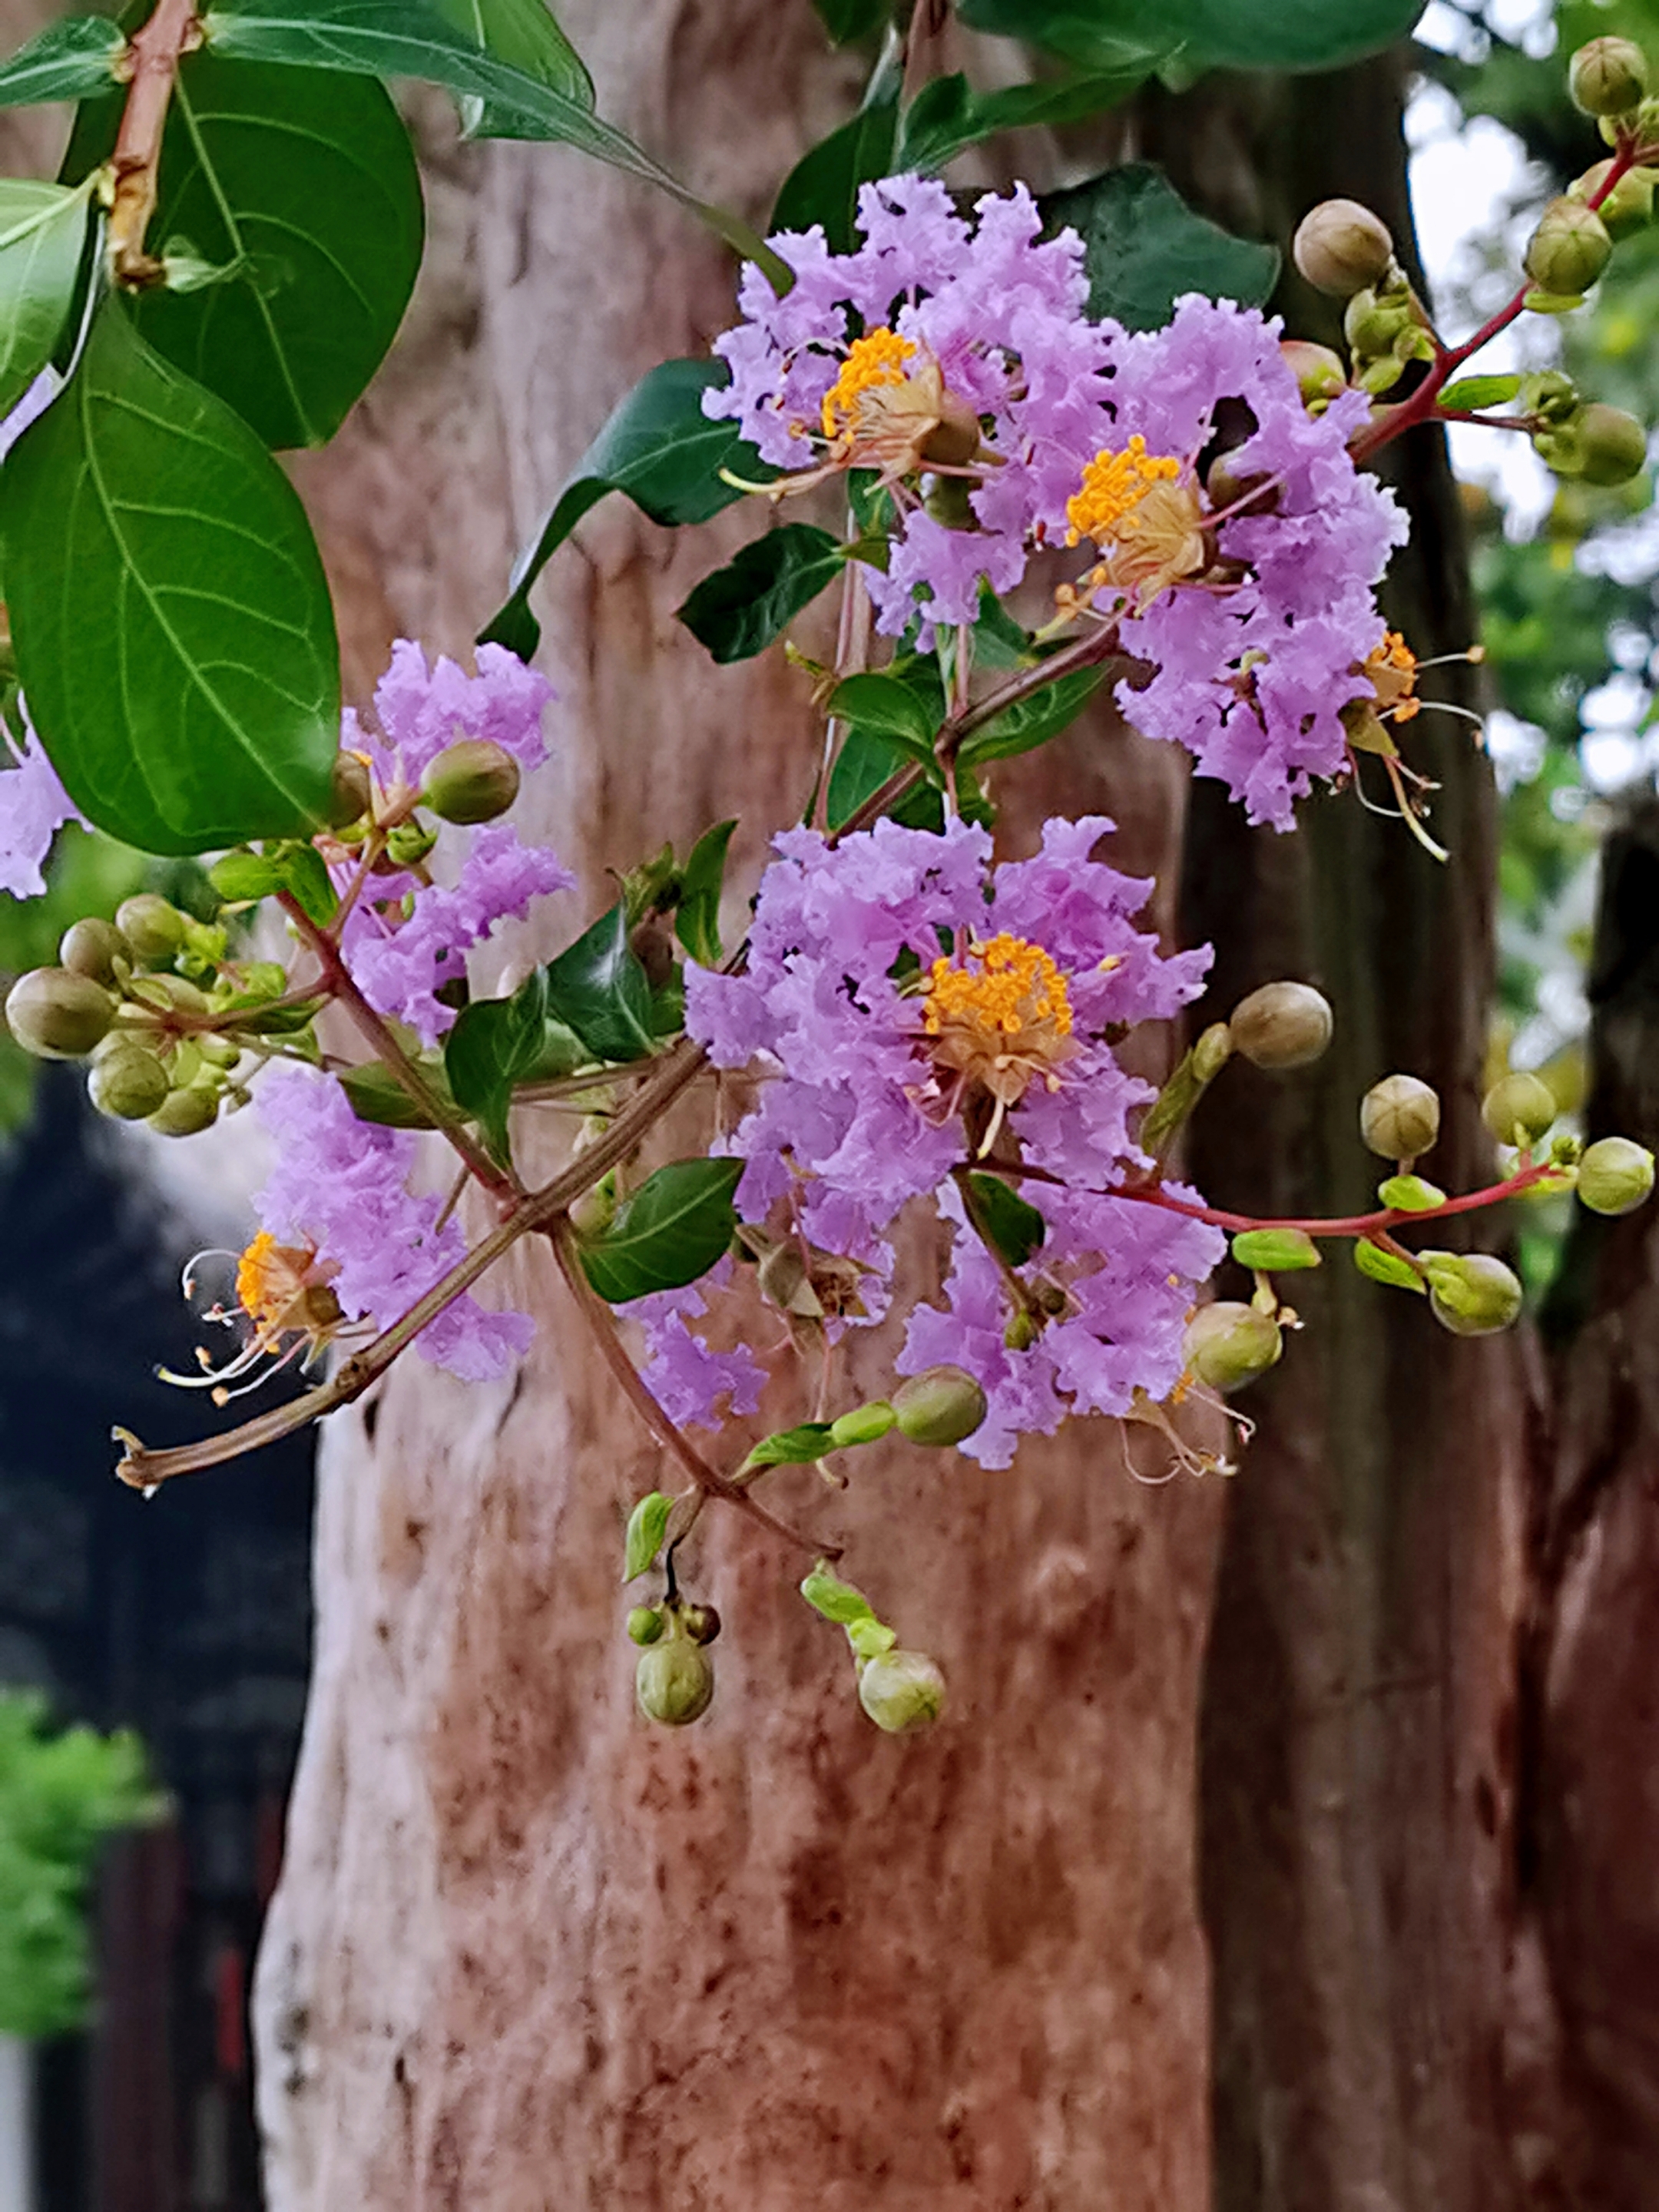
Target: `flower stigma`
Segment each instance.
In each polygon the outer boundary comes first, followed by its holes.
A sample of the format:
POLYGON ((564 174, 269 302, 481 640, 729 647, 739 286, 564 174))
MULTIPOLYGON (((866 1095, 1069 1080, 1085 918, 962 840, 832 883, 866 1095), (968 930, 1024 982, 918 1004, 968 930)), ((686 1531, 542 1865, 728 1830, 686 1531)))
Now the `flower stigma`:
POLYGON ((191 1377, 158 1368, 160 1377, 183 1388, 208 1389, 216 1406, 257 1387, 301 1354, 307 1365, 346 1329, 345 1316, 328 1279, 336 1271, 311 1248, 280 1246, 269 1231, 260 1231, 240 1255, 216 1251, 199 1253, 185 1266, 181 1285, 187 1299, 195 1297, 199 1264, 206 1260, 234 1261, 234 1305, 218 1301, 205 1309, 202 1318, 228 1327, 246 1324, 249 1333, 231 1360, 216 1366, 204 1346, 196 1349, 202 1374, 191 1377))

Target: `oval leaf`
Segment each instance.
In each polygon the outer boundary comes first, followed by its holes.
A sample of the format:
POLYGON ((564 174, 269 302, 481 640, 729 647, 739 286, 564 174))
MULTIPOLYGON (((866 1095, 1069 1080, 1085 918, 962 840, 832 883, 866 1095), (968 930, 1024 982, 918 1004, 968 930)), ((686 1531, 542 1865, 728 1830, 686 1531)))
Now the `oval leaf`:
POLYGON ((961 0, 960 18, 970 27, 1043 45, 1088 68, 1122 67, 1127 52, 1153 50, 1162 55, 1178 44, 1180 62, 1188 76, 1210 67, 1300 71, 1330 69, 1382 50, 1409 32, 1423 11, 1425 0, 961 0))
POLYGON ((828 712, 860 730, 888 739, 920 761, 933 763, 934 724, 926 702, 914 688, 891 675, 878 672, 854 675, 837 684, 829 702, 828 712))
POLYGON ((673 1502, 672 1496, 654 1491, 639 1500, 629 1515, 625 1538, 624 1584, 647 1571, 655 1560, 665 1534, 673 1502))
POLYGON ((228 407, 147 349, 117 303, 100 307, 83 358, 64 392, 17 443, 0 475, 8 602, 18 668, 37 728, 72 799, 92 821, 124 842, 157 854, 191 854, 264 836, 307 832, 325 818, 340 724, 338 657, 332 611, 319 556, 298 496, 252 432, 228 407))
POLYGON ((1047 1240, 1048 1224, 1041 1212, 1024 1200, 998 1176, 975 1171, 968 1177, 975 1226, 1011 1267, 1022 1267, 1047 1240))
POLYGON ((806 231, 815 224, 822 225, 830 252, 850 253, 860 244, 855 224, 860 186, 915 164, 894 161, 897 114, 896 91, 893 98, 864 108, 808 152, 791 172, 781 187, 768 229, 769 234, 806 231))
POLYGON ((1447 1194, 1425 1179, 1414 1175, 1397 1175, 1383 1181, 1378 1187, 1377 1194, 1380 1204, 1391 1210, 1413 1213, 1430 1212, 1447 1203, 1447 1194))
MULTIPOLYGON (((584 64, 543 0, 436 0, 441 14, 477 47, 555 89, 575 104, 592 109, 595 90, 584 64)), ((466 136, 513 135, 511 118, 471 97, 462 106, 466 136)))
POLYGON ((55 185, 18 179, 0 179, 0 416, 9 413, 52 356, 74 295, 86 233, 88 195, 55 185))
POLYGON ((611 1304, 623 1304, 652 1291, 684 1286, 706 1273, 728 1249, 737 1225, 732 1197, 744 1165, 740 1160, 704 1159, 675 1162, 658 1170, 621 1206, 604 1234, 580 1246, 581 1264, 593 1289, 611 1304))
POLYGON ((1162 173, 1151 164, 1134 162, 1071 189, 1047 195, 1041 203, 1048 236, 1068 225, 1082 236, 1090 283, 1089 313, 1116 319, 1133 331, 1151 331, 1169 322, 1176 300, 1191 291, 1248 306, 1264 306, 1277 280, 1280 258, 1275 246, 1239 240, 1189 209, 1162 173))
POLYGON ((649 1055, 657 1047, 652 991, 643 967, 629 946, 626 907, 620 902, 545 969, 548 1012, 575 1033, 598 1060, 622 1062, 649 1055))
POLYGON ((744 1464, 747 1469, 786 1464, 813 1464, 836 1448, 831 1423, 810 1423, 764 1437, 750 1452, 744 1464))
POLYGON ((890 165, 893 173, 940 171, 962 151, 1006 130, 1064 125, 1109 108, 1128 97, 1169 54, 1144 53, 1121 68, 1064 81, 1022 84, 988 93, 975 93, 961 73, 933 79, 923 87, 905 112, 890 165))
POLYGON ((809 524, 781 525, 742 550, 731 563, 704 579, 677 611, 677 616, 720 664, 727 664, 758 654, 841 571, 847 549, 828 532, 809 524))
POLYGON ((1060 678, 1011 706, 965 740, 958 754, 963 767, 972 767, 996 758, 1010 757, 1040 747, 1067 728, 1105 678, 1104 670, 1083 668, 1060 678))
POLYGON ((845 1627, 877 1619, 865 1595, 854 1587, 842 1581, 822 1565, 807 1576, 799 1585, 801 1595, 823 1617, 845 1627))
POLYGON ((1353 1247, 1354 1265, 1366 1278, 1383 1284, 1425 1294, 1426 1285, 1419 1275, 1406 1261, 1366 1238, 1357 1239, 1353 1247))
POLYGON ((1310 1269, 1322 1264, 1322 1256, 1310 1235, 1301 1230, 1260 1230, 1241 1233, 1232 1237, 1231 1255, 1240 1266, 1263 1272, 1287 1272, 1310 1269))
POLYGON ((704 832, 693 847, 682 873, 679 894, 674 908, 674 931, 683 946, 702 967, 714 968, 721 961, 723 951, 719 927, 719 913, 727 851, 737 821, 729 818, 704 832))
POLYGON ((0 67, 0 107, 87 98, 106 91, 114 79, 117 64, 125 50, 126 41, 119 27, 106 17, 71 16, 50 25, 0 67))

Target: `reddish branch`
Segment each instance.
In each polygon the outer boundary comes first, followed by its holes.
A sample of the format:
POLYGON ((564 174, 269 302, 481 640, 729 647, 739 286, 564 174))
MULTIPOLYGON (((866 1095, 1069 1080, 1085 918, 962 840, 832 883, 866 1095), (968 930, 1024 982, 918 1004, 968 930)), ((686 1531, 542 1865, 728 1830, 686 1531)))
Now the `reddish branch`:
POLYGON ((161 264, 145 250, 145 235, 156 204, 158 168, 163 131, 179 60, 201 43, 202 33, 191 0, 159 0, 154 13, 130 41, 125 58, 130 88, 112 160, 114 186, 110 217, 110 249, 116 281, 137 288, 161 282, 161 264))

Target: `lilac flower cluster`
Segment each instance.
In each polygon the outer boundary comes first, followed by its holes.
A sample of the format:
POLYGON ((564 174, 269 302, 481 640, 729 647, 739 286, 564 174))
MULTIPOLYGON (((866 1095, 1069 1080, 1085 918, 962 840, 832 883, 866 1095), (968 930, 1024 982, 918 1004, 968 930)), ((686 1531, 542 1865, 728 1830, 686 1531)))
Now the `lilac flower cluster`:
POLYGON ((746 1345, 739 1344, 728 1352, 714 1349, 688 1323, 710 1316, 708 1292, 723 1291, 729 1285, 733 1267, 728 1257, 699 1283, 679 1289, 648 1294, 630 1304, 628 1315, 641 1327, 647 1347, 651 1389, 665 1413, 678 1425, 717 1428, 724 1409, 738 1417, 757 1412, 768 1376, 746 1345))
POLYGON ((19 899, 40 896, 46 888, 42 867, 58 830, 66 823, 82 822, 25 714, 25 733, 21 749, 3 726, 0 724, 0 890, 19 899))
MULTIPOLYGON (((1088 817, 1048 823, 1036 857, 993 868, 987 833, 957 821, 941 836, 884 822, 833 848, 810 830, 785 832, 759 889, 746 971, 736 975, 687 969, 687 1027, 720 1067, 760 1066, 760 1100, 727 1143, 746 1164, 738 1204, 750 1220, 777 1206, 807 1240, 883 1270, 890 1262, 878 1235, 909 1200, 930 1198, 957 1227, 959 1251, 943 1310, 916 1310, 901 1365, 910 1370, 951 1359, 978 1376, 991 1400, 990 1419, 964 1449, 989 1464, 1005 1464, 1017 1432, 1052 1429, 1073 1408, 1124 1413, 1138 1388, 1162 1396, 1180 1376, 1182 1330, 1198 1285, 1225 1248, 1213 1229, 1107 1194, 1139 1160, 1127 1118, 1154 1091, 1121 1067, 1104 1032, 1174 1013, 1200 989, 1208 951, 1164 957, 1134 921, 1152 887, 1090 857, 1111 823, 1088 817), (951 1047, 950 1006, 981 992, 973 963, 999 945, 1006 971, 1048 978, 1012 1054, 983 1064, 1004 1102, 1008 1137, 1020 1164, 1065 1180, 1063 1194, 1027 1183, 1050 1229, 1035 1262, 1065 1309, 1024 1351, 1008 1348, 1006 1284, 963 1216, 951 1172, 971 1159, 961 1109, 974 1102, 973 1057, 951 1047)), ((680 1348, 672 1365, 659 1340, 652 1377, 689 1400, 703 1383, 680 1348)))
MULTIPOLYGON (((255 1204, 264 1227, 283 1244, 311 1247, 333 1270, 329 1281, 347 1318, 389 1327, 466 1253, 465 1233, 453 1218, 439 1226, 441 1199, 412 1193, 407 1185, 418 1144, 415 1133, 365 1123, 357 1120, 343 1091, 332 1080, 295 1066, 268 1069, 257 1093, 260 1118, 279 1146, 276 1164, 255 1204)), ((465 1380, 495 1380, 528 1349, 535 1331, 529 1316, 488 1310, 465 1295, 437 1315, 415 1341, 425 1358, 465 1380)))

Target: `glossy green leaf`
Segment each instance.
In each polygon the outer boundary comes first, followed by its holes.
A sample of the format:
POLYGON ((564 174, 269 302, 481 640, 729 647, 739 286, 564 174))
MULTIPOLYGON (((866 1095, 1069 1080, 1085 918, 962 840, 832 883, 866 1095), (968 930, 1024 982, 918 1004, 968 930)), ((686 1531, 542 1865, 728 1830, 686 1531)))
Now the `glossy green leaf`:
POLYGON ((481 635, 479 641, 499 642, 528 660, 539 642, 540 627, 528 606, 528 594, 548 562, 592 506, 611 491, 623 492, 653 521, 671 527, 708 520, 744 495, 720 477, 722 468, 747 482, 768 482, 775 473, 740 437, 734 421, 712 419, 702 412, 702 395, 729 380, 724 362, 673 358, 653 368, 618 404, 582 458, 514 573, 512 594, 481 635))
POLYGON ((873 1609, 861 1591, 839 1578, 821 1564, 799 1585, 801 1595, 823 1617, 843 1627, 876 1618, 873 1609))
POLYGON ((829 702, 829 712, 854 727, 883 737, 921 762, 933 762, 935 724, 926 701, 916 690, 897 678, 882 672, 850 676, 836 686, 829 702))
POLYGON ((1504 404, 1516 397, 1524 380, 1520 373, 1475 376, 1458 380, 1444 386, 1438 396, 1437 404, 1444 408, 1482 410, 1504 404))
POLYGON ((1024 1199, 1001 1177, 984 1172, 972 1172, 968 1178, 975 1225, 1011 1267, 1024 1267, 1047 1240, 1048 1224, 1040 1211, 1024 1199))
MULTIPOLYGON (((438 1125, 415 1103, 391 1070, 377 1060, 338 1072, 336 1077, 358 1120, 381 1126, 422 1129, 438 1125)), ((447 1102, 447 1087, 441 1064, 425 1063, 422 1069, 429 1085, 447 1102)))
POLYGON ((86 817, 125 842, 158 854, 196 853, 259 837, 307 833, 326 817, 341 716, 338 657, 331 605, 318 550, 297 495, 241 417, 147 348, 112 298, 99 309, 82 359, 64 392, 15 445, 0 477, 0 514, 14 650, 36 726, 70 793, 86 817))
POLYGON ((731 563, 702 580, 676 613, 718 663, 727 664, 758 654, 841 571, 848 549, 828 532, 807 524, 787 524, 772 530, 742 550, 731 563))
POLYGON ((1231 1241, 1231 1256, 1240 1266, 1263 1272, 1288 1272, 1311 1269, 1322 1264, 1320 1252, 1310 1236, 1298 1229, 1253 1231, 1237 1234, 1231 1241))
MULTIPOLYGON (((228 62, 203 52, 186 58, 179 70, 163 142, 158 204, 149 236, 164 250, 184 240, 197 257, 231 274, 195 290, 157 288, 140 295, 133 309, 140 332, 159 352, 237 409, 273 448, 326 443, 377 370, 399 327, 422 259, 423 216, 419 175, 407 130, 385 88, 371 78, 292 67, 228 62)), ((82 110, 64 172, 80 177, 105 160, 114 143, 123 103, 118 94, 82 110)))
POLYGON ((510 1156, 508 1118, 514 1084, 526 1079, 543 1059, 550 998, 545 969, 538 969, 511 997, 471 1002, 461 1012, 444 1043, 444 1062, 450 1089, 459 1107, 477 1120, 495 1156, 504 1163, 510 1156))
POLYGON ((9 412, 52 356, 73 299, 84 244, 88 217, 88 195, 51 184, 16 179, 0 179, 0 416, 9 412))
POLYGON ((1367 1238, 1357 1238, 1352 1249, 1357 1270, 1371 1280, 1426 1295, 1426 1283, 1408 1263, 1367 1238))
POLYGON ((1091 286, 1088 312, 1094 317, 1114 317, 1133 331, 1154 331, 1169 321, 1176 299, 1191 291, 1251 307, 1265 304, 1276 283, 1280 258, 1277 247, 1237 239, 1190 209, 1158 168, 1138 161, 1116 168, 1077 187, 1047 195, 1041 203, 1048 235, 1068 225, 1082 237, 1091 286))
POLYGON ((1397 1175, 1383 1181, 1378 1187, 1377 1195, 1380 1205, 1395 1211, 1416 1213, 1435 1210, 1447 1203, 1447 1194, 1424 1178, 1415 1175, 1397 1175))
POLYGON ((719 915, 727 851, 736 820, 727 820, 712 827, 696 842, 681 875, 681 887, 674 914, 675 934, 691 957, 706 968, 717 967, 722 957, 719 915))
POLYGON ((927 82, 905 111, 891 158, 891 173, 940 171, 962 151, 1006 130, 1064 125, 1110 108, 1132 94, 1168 55, 1146 53, 1122 68, 1063 81, 1022 84, 988 93, 975 92, 960 72, 927 82))
POLYGON ((619 1304, 656 1291, 681 1287, 706 1273, 728 1249, 738 1223, 732 1197, 744 1166, 740 1160, 702 1158, 673 1163, 655 1171, 620 1207, 603 1235, 580 1244, 581 1265, 594 1291, 610 1304, 619 1304))
POLYGON ((311 920, 323 925, 332 919, 337 902, 327 869, 313 845, 306 841, 280 842, 258 854, 241 848, 224 854, 208 870, 209 880, 221 898, 234 904, 254 901, 286 890, 297 900, 311 920))
POLYGON ((892 0, 814 0, 814 5, 833 41, 839 46, 866 37, 892 19, 892 0))
POLYGON ((548 1012, 575 1033, 598 1060, 622 1062, 648 1055, 656 1049, 657 1036, 653 1019, 653 994, 643 967, 629 945, 626 911, 620 902, 545 969, 548 1012))
POLYGON ((70 16, 52 24, 0 66, 0 107, 87 98, 105 92, 114 79, 116 66, 127 41, 118 27, 106 17, 70 16))
POLYGON ((1060 678, 1011 706, 963 742, 959 756, 963 767, 975 767, 994 759, 1009 757, 1034 750, 1061 733, 1075 719, 1106 678, 1101 669, 1082 669, 1060 678))
POLYGON ((763 1437, 750 1452, 744 1462, 746 1469, 787 1464, 814 1464, 836 1447, 832 1425, 828 1423, 809 1423, 763 1437))
POLYGON ((624 1584, 638 1577, 653 1565, 664 1541, 673 1504, 672 1496, 654 1490, 639 1500, 629 1515, 625 1537, 624 1584))
POLYGON ((1410 32, 1422 11, 1425 0, 961 0, 960 18, 969 27, 1042 45, 1088 69, 1121 67, 1126 48, 1165 52, 1177 44, 1181 65, 1188 76, 1212 67, 1298 71, 1332 69, 1381 50, 1410 32))
POLYGON ((855 222, 859 189, 864 184, 892 174, 905 165, 893 158, 898 112, 896 98, 862 109, 802 157, 781 185, 768 228, 769 233, 799 232, 821 223, 831 252, 853 252, 860 242, 855 222))
MULTIPOLYGON (((914 755, 889 738, 855 727, 848 732, 832 766, 826 800, 827 819, 831 829, 840 829, 866 800, 900 770, 916 765, 914 755)), ((913 787, 889 813, 905 826, 936 830, 943 824, 942 792, 935 783, 924 783, 913 787)))
MULTIPOLYGON (((488 53, 557 90, 571 100, 591 110, 594 103, 593 85, 585 66, 544 0, 434 0, 445 20, 488 53)), ((511 117, 492 110, 487 103, 470 95, 462 101, 465 136, 512 136, 511 117)))

